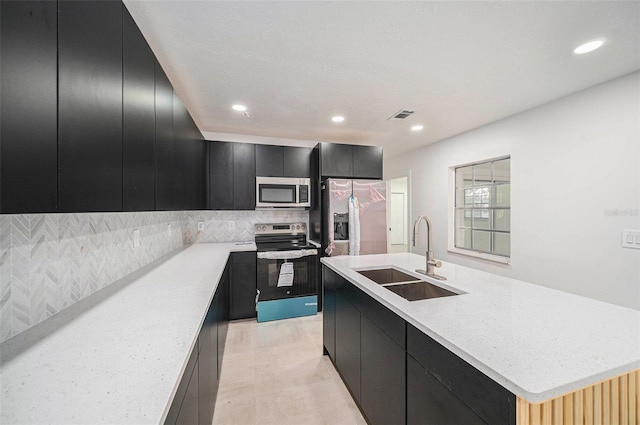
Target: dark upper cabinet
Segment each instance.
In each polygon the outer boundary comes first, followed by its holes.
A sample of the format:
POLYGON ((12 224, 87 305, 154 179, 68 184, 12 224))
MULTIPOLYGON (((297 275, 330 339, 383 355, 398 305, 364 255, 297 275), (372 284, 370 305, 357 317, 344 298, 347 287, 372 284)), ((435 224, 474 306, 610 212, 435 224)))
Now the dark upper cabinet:
POLYGON ((207 205, 208 209, 217 210, 233 210, 234 206, 234 198, 233 175, 234 166, 233 155, 233 143, 227 142, 207 142, 208 158, 208 170, 207 205))
POLYGON ((256 252, 236 252, 230 254, 231 262, 230 289, 230 306, 229 319, 239 319, 256 317, 256 306, 255 302, 257 286, 256 281, 256 252))
POLYGON ((321 143, 320 152, 320 162, 321 166, 320 172, 322 176, 329 177, 334 177, 353 178, 353 165, 352 146, 350 145, 327 143, 321 143))
POLYGON ((155 135, 156 153, 155 157, 156 171, 156 180, 155 184, 156 196, 156 210, 171 210, 174 208, 173 193, 174 152, 173 139, 173 89, 166 75, 156 60, 155 65, 155 135))
POLYGON ((353 174, 354 178, 378 179, 382 179, 383 173, 383 151, 382 147, 374 146, 370 146, 352 145, 353 169, 353 174))
POLYGON ((0 213, 23 213, 56 212, 57 206, 57 3, 49 1, 1 1, 0 6, 1 25, 0 46, 2 57, 0 64, 0 195, 0 213))
POLYGON ((122 15, 123 5, 120 0, 102 1, 74 1, 60 0, 58 4, 58 109, 59 208, 60 212, 122 211, 122 175, 122 15))
POLYGON ((183 210, 187 209, 187 199, 186 176, 189 159, 189 148, 188 113, 181 100, 175 92, 173 94, 173 112, 172 129, 174 158, 173 156, 172 189, 173 209, 178 210, 183 210))
POLYGON ((233 201, 234 210, 254 210, 256 205, 255 172, 255 145, 244 143, 233 143, 233 201))
POLYGON ((124 7, 123 14, 123 142, 123 155, 122 159, 123 169, 123 210, 128 211, 148 211, 155 210, 155 58, 150 48, 129 12, 124 7))
POLYGON ((300 147, 292 147, 288 146, 283 148, 284 160, 283 176, 290 177, 309 178, 311 175, 311 156, 312 148, 300 147))
POLYGON ((327 143, 319 143, 319 177, 325 177, 367 179, 382 179, 383 175, 383 151, 381 147, 373 146, 350 145, 327 143))
POLYGON ((255 146, 256 154, 256 176, 273 177, 282 177, 284 170, 284 146, 264 145, 259 144, 255 146))
POLYGON ((289 177, 310 178, 311 156, 311 148, 287 146, 263 145, 256 145, 256 175, 268 177, 289 177))

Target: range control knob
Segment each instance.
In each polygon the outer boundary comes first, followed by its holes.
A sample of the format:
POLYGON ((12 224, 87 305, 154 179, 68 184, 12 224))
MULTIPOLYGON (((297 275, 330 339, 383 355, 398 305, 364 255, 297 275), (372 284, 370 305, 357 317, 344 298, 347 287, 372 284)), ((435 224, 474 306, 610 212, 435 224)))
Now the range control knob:
POLYGON ((298 231, 300 229, 300 225, 296 225, 295 227, 298 231))

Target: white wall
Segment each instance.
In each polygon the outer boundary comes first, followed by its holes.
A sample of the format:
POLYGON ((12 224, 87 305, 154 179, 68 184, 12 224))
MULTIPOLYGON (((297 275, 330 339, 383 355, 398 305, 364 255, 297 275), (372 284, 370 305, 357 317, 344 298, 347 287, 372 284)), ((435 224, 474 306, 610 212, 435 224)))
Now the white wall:
MULTIPOLYGON (((621 247, 621 233, 623 229, 640 229, 640 71, 631 74, 466 133, 385 161, 385 179, 410 174, 411 208, 411 221, 422 213, 428 214, 433 221, 435 256, 440 259, 640 310, 640 251, 621 247), (448 167, 504 155, 511 155, 512 201, 511 232, 511 265, 503 265, 447 252, 449 186, 448 167)), ((424 247, 420 246, 414 252, 423 253, 424 247)))

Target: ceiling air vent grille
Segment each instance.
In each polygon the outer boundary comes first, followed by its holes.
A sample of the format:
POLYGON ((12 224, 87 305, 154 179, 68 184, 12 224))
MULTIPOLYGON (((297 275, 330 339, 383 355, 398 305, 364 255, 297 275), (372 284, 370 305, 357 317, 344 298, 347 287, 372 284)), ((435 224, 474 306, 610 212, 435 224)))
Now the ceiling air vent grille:
POLYGON ((390 117, 389 119, 404 119, 413 114, 415 111, 404 109, 401 110, 390 117))

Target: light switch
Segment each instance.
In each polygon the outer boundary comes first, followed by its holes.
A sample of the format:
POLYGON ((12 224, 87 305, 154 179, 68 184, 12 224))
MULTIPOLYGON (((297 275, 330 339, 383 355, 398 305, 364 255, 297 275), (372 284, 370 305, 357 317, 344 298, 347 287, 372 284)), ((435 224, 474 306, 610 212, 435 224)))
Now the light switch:
POLYGON ((622 246, 628 248, 640 249, 640 230, 624 230, 622 233, 622 246))

